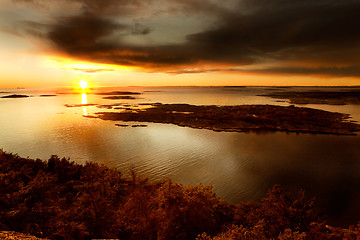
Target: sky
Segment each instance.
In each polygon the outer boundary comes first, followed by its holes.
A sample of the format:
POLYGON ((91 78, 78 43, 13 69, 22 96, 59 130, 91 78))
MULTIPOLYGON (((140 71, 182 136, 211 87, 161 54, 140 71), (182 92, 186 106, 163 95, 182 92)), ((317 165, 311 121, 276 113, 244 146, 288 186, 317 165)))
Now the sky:
POLYGON ((327 85, 331 86, 360 85, 360 0, 179 0, 0 0, 0 88, 15 87, 47 87, 70 86, 84 78, 95 86, 183 86, 260 85, 264 86, 287 85, 327 85))

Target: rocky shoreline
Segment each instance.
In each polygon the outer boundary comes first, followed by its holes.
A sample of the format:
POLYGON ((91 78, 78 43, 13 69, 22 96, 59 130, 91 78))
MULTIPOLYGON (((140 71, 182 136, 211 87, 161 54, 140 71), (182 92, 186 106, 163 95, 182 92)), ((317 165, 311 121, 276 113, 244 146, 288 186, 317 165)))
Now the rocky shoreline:
POLYGON ((343 105, 352 104, 356 105, 360 104, 360 91, 350 91, 348 92, 275 92, 267 94, 260 95, 258 96, 262 96, 269 97, 277 99, 287 99, 289 103, 298 104, 318 104, 339 105, 343 105))
POLYGON ((308 108, 291 106, 286 107, 270 105, 250 105, 228 106, 200 106, 185 104, 161 104, 157 103, 146 109, 137 109, 123 110, 120 112, 99 112, 94 116, 90 116, 105 120, 122 121, 150 122, 159 123, 167 123, 194 128, 207 129, 215 131, 238 132, 248 132, 263 133, 280 131, 285 132, 345 135, 356 135, 356 132, 360 131, 360 125, 354 122, 348 120, 351 115, 308 108))
POLYGON ((11 95, 3 96, 0 98, 26 98, 31 97, 27 95, 17 94, 13 94, 11 95))

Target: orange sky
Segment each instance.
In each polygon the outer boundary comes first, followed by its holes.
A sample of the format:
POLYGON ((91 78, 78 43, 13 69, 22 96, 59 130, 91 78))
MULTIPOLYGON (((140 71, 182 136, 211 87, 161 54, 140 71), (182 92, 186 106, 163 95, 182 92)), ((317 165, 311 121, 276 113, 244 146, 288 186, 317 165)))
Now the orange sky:
POLYGON ((0 0, 0 88, 72 86, 81 79, 86 79, 96 86, 183 86, 260 85, 264 86, 285 85, 327 85, 331 86, 360 85, 360 34, 353 30, 360 24, 359 10, 360 4, 353 1, 335 6, 325 0, 316 4, 308 0, 302 1, 296 0, 284 7, 279 0, 266 1, 260 0, 224 0, 221 6, 216 0, 191 1, 169 0, 159 5, 151 4, 150 0, 130 2, 110 0, 104 1, 84 0, 67 1, 53 0, 25 1, 0 0), (267 4, 271 4, 272 9, 266 8, 267 4))

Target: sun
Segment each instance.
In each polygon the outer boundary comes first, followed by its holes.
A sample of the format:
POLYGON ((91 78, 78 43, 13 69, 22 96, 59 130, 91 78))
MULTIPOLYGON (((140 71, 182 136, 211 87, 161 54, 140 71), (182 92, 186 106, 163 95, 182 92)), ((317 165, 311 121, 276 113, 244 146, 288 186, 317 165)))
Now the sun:
POLYGON ((84 90, 88 88, 88 82, 85 80, 81 80, 79 83, 80 87, 84 90))

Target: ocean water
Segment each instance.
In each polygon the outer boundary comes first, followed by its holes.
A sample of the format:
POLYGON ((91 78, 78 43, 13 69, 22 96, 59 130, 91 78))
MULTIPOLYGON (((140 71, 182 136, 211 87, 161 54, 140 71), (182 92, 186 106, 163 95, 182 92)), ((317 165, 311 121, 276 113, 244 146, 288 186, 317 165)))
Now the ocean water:
MULTIPOLYGON (((140 103, 186 103, 200 105, 270 104, 288 106, 288 102, 256 95, 274 91, 292 91, 315 90, 336 91, 340 88, 308 88, 230 87, 168 87, 150 88, 130 87, 128 88, 107 88, 95 90, 105 92, 117 90, 142 92, 138 99, 106 100, 102 96, 91 93, 83 94, 65 94, 69 89, 0 89, 0 96, 12 94, 29 94, 31 98, 11 99, 0 98, 0 148, 8 152, 12 152, 24 157, 47 159, 54 154, 63 157, 68 157, 73 161, 80 163, 89 161, 120 169, 125 175, 131 169, 136 169, 138 173, 153 180, 169 179, 184 184, 211 184, 218 196, 234 203, 261 199, 274 184, 280 184, 285 190, 295 193, 304 188, 308 197, 316 196, 318 207, 336 223, 357 223, 360 212, 360 136, 343 136, 303 134, 271 133, 264 134, 217 132, 201 129, 195 129, 167 124, 147 123, 147 127, 139 128, 114 126, 116 122, 84 117, 101 111, 113 111, 94 106, 76 107, 66 107, 65 104, 128 104, 134 107, 140 103), (40 97, 41 94, 53 94, 59 93, 52 97, 40 97)), ((354 105, 337 106, 327 105, 304 105, 314 108, 351 114, 353 121, 360 121, 360 106, 354 105)))

